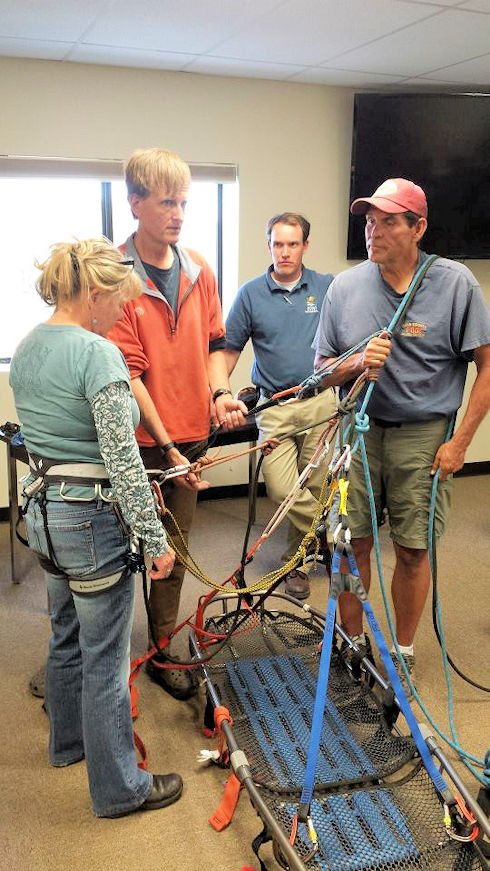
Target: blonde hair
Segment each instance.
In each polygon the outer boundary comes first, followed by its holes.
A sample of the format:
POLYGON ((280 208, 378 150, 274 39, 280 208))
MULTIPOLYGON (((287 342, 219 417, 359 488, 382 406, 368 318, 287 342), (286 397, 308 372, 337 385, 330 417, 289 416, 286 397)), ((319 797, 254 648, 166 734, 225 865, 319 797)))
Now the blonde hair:
POLYGON ((128 195, 136 194, 144 199, 152 192, 163 187, 169 195, 173 195, 184 189, 189 188, 191 176, 189 167, 176 153, 157 148, 137 149, 131 156, 125 165, 125 177, 128 195))
POLYGON ((125 301, 140 295, 142 291, 141 281, 133 269, 132 262, 125 262, 120 252, 104 237, 85 240, 77 240, 54 244, 51 248, 51 254, 44 263, 34 263, 41 273, 36 282, 36 289, 43 300, 49 305, 61 306, 89 294, 90 288, 109 293, 120 293, 125 301))

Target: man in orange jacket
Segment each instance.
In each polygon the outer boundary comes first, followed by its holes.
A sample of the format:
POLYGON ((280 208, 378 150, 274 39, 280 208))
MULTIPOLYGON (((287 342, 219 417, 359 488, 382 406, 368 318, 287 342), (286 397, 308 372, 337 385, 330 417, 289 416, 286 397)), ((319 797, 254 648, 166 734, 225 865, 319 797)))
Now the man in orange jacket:
MULTIPOLYGON (((215 277, 207 262, 198 254, 178 245, 191 180, 189 166, 172 152, 153 148, 135 151, 124 168, 129 202, 139 227, 121 248, 132 260, 144 286, 144 295, 125 305, 124 315, 108 336, 123 352, 131 374, 133 391, 140 410, 141 422, 135 433, 146 468, 165 468, 189 462, 204 452, 210 428, 210 397, 214 403, 218 422, 227 430, 245 422, 246 405, 234 399, 230 389, 224 352, 225 332, 215 277)), ((163 638, 175 627, 185 567, 177 559, 171 575, 165 582, 151 583, 150 612, 157 639, 163 638)), ((165 495, 165 501, 187 541, 197 501, 197 491, 208 486, 192 473, 185 478, 178 477, 165 495)), ((184 699, 195 693, 195 684, 189 672, 182 669, 157 668, 151 659, 147 665, 148 674, 175 698, 184 699)))

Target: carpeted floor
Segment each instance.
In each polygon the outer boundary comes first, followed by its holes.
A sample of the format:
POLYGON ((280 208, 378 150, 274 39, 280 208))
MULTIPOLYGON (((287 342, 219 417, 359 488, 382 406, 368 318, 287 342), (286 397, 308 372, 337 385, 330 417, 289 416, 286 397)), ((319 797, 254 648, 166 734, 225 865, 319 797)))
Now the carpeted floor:
MULTIPOLYGON (((51 769, 46 762, 47 720, 39 700, 29 695, 28 680, 44 660, 49 633, 45 590, 40 570, 27 550, 17 549, 22 581, 18 586, 10 584, 7 524, 0 524, 0 628, 3 684, 1 769, 2 773, 2 812, 0 816, 0 866, 7 871, 133 871, 139 867, 185 871, 239 871, 245 865, 258 867, 250 843, 262 827, 247 797, 243 794, 231 827, 218 834, 208 824, 209 815, 219 803, 226 773, 217 768, 201 768, 196 760, 200 748, 215 746, 202 737, 203 694, 189 702, 177 702, 142 675, 139 679, 140 711, 137 727, 149 751, 152 772, 178 771, 185 779, 184 797, 174 806, 157 812, 131 815, 117 820, 97 820, 91 813, 84 763, 64 769, 51 769)), ((489 684, 490 477, 457 479, 451 523, 438 553, 440 591, 449 651, 459 666, 477 682, 489 684)), ((246 499, 200 502, 191 541, 193 555, 208 575, 219 582, 227 577, 239 561, 247 511, 246 499)), ((448 728, 444 677, 428 605, 417 637, 418 685, 423 701, 445 732, 448 728)), ((489 696, 453 677, 455 720, 461 744, 480 757, 489 747, 489 696)), ((246 577, 253 579, 278 565, 284 541, 283 529, 260 550, 246 577)), ((134 656, 145 650, 146 630, 142 596, 138 596, 133 639, 134 656)), ((204 587, 187 575, 181 610, 183 616, 191 614, 204 587)), ((324 611, 328 589, 320 568, 313 574, 311 604, 324 611)), ((270 517, 272 507, 267 499, 260 499, 252 541, 270 517)), ((387 533, 383 527, 383 564, 389 579, 393 557, 387 533)), ((378 584, 374 583, 371 601, 384 630, 386 626, 378 584)), ((458 761, 455 768, 474 795, 478 784, 458 761)), ((182 633, 174 648, 186 654, 187 640, 182 633)), ((271 867, 277 868, 266 848, 263 852, 271 867)))

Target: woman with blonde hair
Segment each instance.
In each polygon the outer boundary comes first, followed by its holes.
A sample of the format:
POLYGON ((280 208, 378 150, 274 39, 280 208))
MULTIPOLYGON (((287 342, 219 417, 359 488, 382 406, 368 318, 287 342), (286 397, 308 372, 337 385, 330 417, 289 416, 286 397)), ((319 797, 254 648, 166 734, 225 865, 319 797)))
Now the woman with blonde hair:
POLYGON ((130 556, 133 536, 141 540, 153 561, 152 580, 163 582, 170 574, 175 558, 156 513, 153 498, 133 434, 140 415, 131 392, 129 372, 119 349, 103 337, 121 315, 124 303, 141 292, 140 282, 131 266, 105 238, 53 245, 51 256, 41 265, 37 288, 42 298, 56 308, 48 321, 37 326, 21 342, 12 359, 10 378, 32 471, 24 486, 26 528, 30 547, 36 553, 47 577, 52 630, 46 676, 46 707, 50 722, 49 761, 60 768, 85 758, 94 814, 103 817, 121 816, 138 809, 158 809, 177 800, 183 790, 179 774, 151 775, 137 766, 134 750, 128 681, 130 638, 134 600, 134 578, 130 556))

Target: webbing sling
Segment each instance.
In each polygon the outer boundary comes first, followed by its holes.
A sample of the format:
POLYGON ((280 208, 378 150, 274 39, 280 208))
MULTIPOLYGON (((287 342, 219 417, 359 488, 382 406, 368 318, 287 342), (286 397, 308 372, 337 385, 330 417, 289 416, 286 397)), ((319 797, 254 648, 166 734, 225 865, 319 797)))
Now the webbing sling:
POLYGON ((390 655, 385 641, 363 587, 352 548, 344 542, 343 549, 348 561, 350 575, 340 574, 340 564, 343 553, 336 549, 332 561, 331 591, 328 603, 312 721, 312 725, 305 777, 298 812, 298 822, 307 822, 314 788, 314 778, 317 764, 328 684, 337 599, 340 592, 348 591, 356 594, 362 603, 365 614, 387 672, 388 678, 394 689, 399 706, 408 724, 417 749, 436 789, 446 803, 452 803, 454 798, 442 775, 436 767, 421 733, 390 655))
POLYGON ((362 602, 365 615, 371 629, 386 670, 388 679, 395 692, 399 706, 406 720, 417 748, 427 771, 441 797, 448 803, 453 803, 454 797, 444 779, 434 763, 411 708, 380 628, 370 604, 366 597, 362 602))

